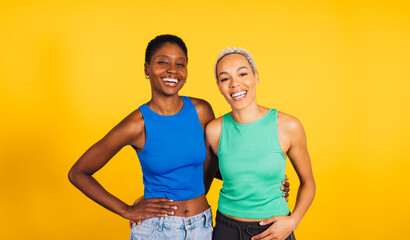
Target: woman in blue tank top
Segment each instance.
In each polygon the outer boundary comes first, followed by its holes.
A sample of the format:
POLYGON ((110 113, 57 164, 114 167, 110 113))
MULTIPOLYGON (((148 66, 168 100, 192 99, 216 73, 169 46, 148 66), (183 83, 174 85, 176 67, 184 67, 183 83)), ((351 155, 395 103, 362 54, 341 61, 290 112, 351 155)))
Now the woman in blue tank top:
POLYGON ((133 222, 130 239, 212 239, 212 217, 210 208, 205 196, 208 190, 218 166, 211 159, 216 156, 210 154, 204 140, 204 129, 206 124, 214 118, 213 110, 206 101, 199 99, 179 96, 179 91, 186 82, 187 74, 187 48, 181 39, 172 35, 160 35, 149 43, 146 50, 144 71, 146 79, 150 80, 152 96, 149 102, 141 106, 124 119, 105 136, 85 152, 69 171, 69 180, 86 195, 99 204, 111 211, 133 222), (101 168, 119 151, 126 145, 132 146, 137 152, 143 173, 144 191, 144 197, 139 199, 132 205, 128 205, 104 189, 92 175, 101 168))
POLYGON ((259 77, 253 57, 245 49, 228 48, 221 52, 215 66, 215 72, 219 90, 231 107, 231 112, 210 122, 206 129, 206 138, 213 152, 218 155, 219 167, 224 182, 220 194, 213 239, 217 240, 244 239, 266 239, 291 240, 295 239, 293 233, 311 204, 315 193, 315 185, 309 155, 307 150, 305 133, 301 124, 296 118, 284 113, 258 105, 256 98, 256 87, 259 83, 259 77), (286 202, 280 197, 281 192, 277 188, 285 178, 286 156, 290 160, 299 177, 300 184, 295 207, 291 216, 286 202))
MULTIPOLYGON (((187 48, 181 39, 172 35, 161 35, 152 40, 148 45, 146 52, 144 69, 146 78, 150 80, 152 96, 151 100, 133 112, 112 129, 108 134, 86 151, 74 165, 69 172, 69 180, 86 195, 99 204, 111 211, 129 220, 143 220, 142 224, 133 226, 130 239, 212 239, 212 219, 210 207, 206 199, 203 172, 203 165, 207 154, 204 141, 204 127, 214 116, 211 106, 204 100, 179 96, 179 90, 185 85, 187 74, 187 48), (101 168, 120 150, 130 144, 136 151, 139 157, 143 172, 144 190, 145 197, 140 199, 133 205, 128 205, 105 190, 92 175, 101 168)), ((213 165, 210 169, 217 171, 213 165)))

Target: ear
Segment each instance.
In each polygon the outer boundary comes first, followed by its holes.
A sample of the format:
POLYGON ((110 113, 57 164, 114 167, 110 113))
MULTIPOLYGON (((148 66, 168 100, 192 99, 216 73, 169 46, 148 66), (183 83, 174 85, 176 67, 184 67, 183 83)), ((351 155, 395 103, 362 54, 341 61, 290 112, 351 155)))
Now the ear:
POLYGON ((145 75, 148 75, 149 77, 149 70, 148 72, 149 64, 145 63, 144 64, 144 71, 145 75))
POLYGON ((258 72, 256 70, 255 75, 256 86, 257 85, 259 85, 260 81, 258 72))

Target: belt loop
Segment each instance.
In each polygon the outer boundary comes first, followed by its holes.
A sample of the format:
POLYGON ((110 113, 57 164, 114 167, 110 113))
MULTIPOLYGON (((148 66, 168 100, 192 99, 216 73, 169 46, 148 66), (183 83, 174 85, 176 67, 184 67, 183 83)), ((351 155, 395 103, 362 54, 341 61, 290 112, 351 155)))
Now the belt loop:
POLYGON ((158 226, 157 224, 158 231, 162 231, 163 225, 163 224, 165 217, 160 217, 159 219, 158 226))
POLYGON ((206 227, 210 227, 211 224, 212 226, 212 222, 210 223, 208 223, 209 219, 212 219, 210 215, 209 217, 210 213, 209 209, 207 210, 203 213, 204 215, 205 221, 204 226, 206 227))

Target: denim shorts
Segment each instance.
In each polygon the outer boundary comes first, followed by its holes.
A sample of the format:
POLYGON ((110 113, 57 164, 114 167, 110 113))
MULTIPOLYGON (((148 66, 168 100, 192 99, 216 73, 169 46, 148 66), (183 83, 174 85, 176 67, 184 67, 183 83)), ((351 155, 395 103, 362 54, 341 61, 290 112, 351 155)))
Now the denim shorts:
POLYGON ((211 207, 209 209, 199 214, 189 217, 179 217, 175 216, 159 217, 144 219, 141 225, 133 226, 130 235, 130 240, 164 239, 187 240, 211 240, 213 231, 212 222, 212 216, 211 207))

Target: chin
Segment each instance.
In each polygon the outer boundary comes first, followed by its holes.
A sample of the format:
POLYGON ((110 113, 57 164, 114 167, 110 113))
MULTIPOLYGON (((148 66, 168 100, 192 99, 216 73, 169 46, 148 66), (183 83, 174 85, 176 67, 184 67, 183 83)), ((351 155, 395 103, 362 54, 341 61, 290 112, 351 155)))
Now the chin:
POLYGON ((239 102, 232 102, 234 103, 230 103, 231 109, 234 110, 241 110, 246 108, 249 104, 248 104, 245 102, 237 103, 239 102))

